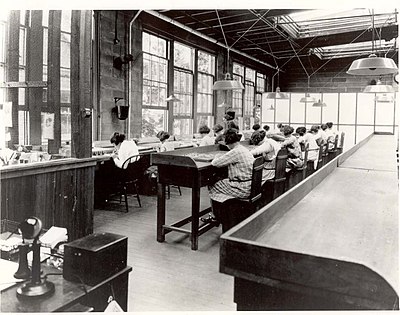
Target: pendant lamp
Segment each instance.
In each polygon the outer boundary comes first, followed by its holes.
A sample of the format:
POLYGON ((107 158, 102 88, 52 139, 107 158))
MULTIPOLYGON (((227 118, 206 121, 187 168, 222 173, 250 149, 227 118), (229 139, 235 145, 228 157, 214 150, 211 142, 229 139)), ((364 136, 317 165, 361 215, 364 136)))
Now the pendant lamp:
POLYGON ((317 103, 316 101, 313 105, 313 107, 324 107, 328 106, 325 104, 327 103, 321 102, 320 98, 317 103))
POLYGON ((215 90, 243 90, 244 88, 243 84, 240 81, 232 79, 232 78, 229 72, 225 74, 225 78, 224 80, 220 80, 215 82, 212 89, 215 90))
POLYGON ((275 110, 275 107, 271 104, 269 108, 265 109, 268 110, 275 110))
POLYGON ((370 85, 368 85, 364 88, 363 92, 366 93, 391 93, 395 92, 394 88, 390 85, 383 84, 380 79, 375 84, 375 80, 372 80, 370 85))
POLYGON ((313 97, 311 97, 309 93, 306 93, 305 97, 302 97, 300 100, 300 102, 305 103, 316 103, 316 99, 313 97))
POLYGON ((173 94, 169 96, 168 96, 166 100, 168 102, 180 102, 182 101, 173 94))
POLYGON ((279 87, 277 87, 276 90, 276 92, 267 92, 267 94, 266 98, 269 99, 289 99, 289 97, 287 93, 285 93, 281 92, 279 87))
MULTIPOLYGON (((316 99, 315 98, 310 96, 309 92, 307 92, 305 96, 300 99, 300 102, 305 103, 316 103, 316 99)), ((308 79, 307 91, 309 90, 310 80, 310 75, 309 77, 307 73, 308 79)))
POLYGON ((393 74, 397 72, 398 68, 393 59, 388 58, 384 57, 378 57, 374 52, 374 45, 375 41, 374 36, 375 32, 374 17, 374 12, 372 9, 372 52, 368 58, 364 58, 358 59, 353 61, 350 67, 347 72, 347 74, 356 75, 380 75, 393 74))

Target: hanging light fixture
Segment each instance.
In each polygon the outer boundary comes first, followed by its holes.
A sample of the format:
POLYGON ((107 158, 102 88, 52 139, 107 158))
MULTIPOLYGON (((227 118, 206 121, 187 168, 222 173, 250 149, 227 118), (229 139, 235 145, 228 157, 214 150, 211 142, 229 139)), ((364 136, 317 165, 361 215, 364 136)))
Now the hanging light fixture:
POLYGON ((394 86, 383 84, 381 80, 380 79, 376 82, 375 80, 372 80, 370 84, 365 87, 363 91, 365 93, 391 93, 395 92, 395 91, 393 87, 394 86))
MULTIPOLYGON (((316 99, 315 98, 310 96, 309 92, 307 92, 305 96, 300 99, 300 102, 305 103, 316 103, 316 99)), ((307 91, 309 90, 310 78, 308 75, 308 82, 307 91)))
POLYGON ((232 79, 232 78, 229 72, 225 74, 225 78, 224 80, 220 80, 215 82, 212 89, 215 90, 243 90, 244 88, 243 84, 240 81, 232 79))
POLYGON ((277 68, 277 72, 272 78, 272 89, 273 91, 273 86, 274 82, 273 78, 277 73, 278 77, 278 87, 277 87, 275 92, 267 92, 266 98, 269 99, 289 99, 289 95, 286 93, 281 92, 279 85, 279 68, 277 68))
POLYGON ((394 101, 394 97, 392 96, 387 95, 386 93, 381 93, 383 94, 379 94, 375 97, 375 101, 377 102, 386 103, 390 103, 394 101))
POLYGON ((271 104, 269 108, 265 109, 268 110, 275 110, 275 107, 271 104))
MULTIPOLYGON (((233 90, 243 90, 244 88, 243 84, 239 81, 232 78, 230 73, 228 71, 225 75, 225 79, 224 80, 220 80, 215 82, 212 89, 217 91, 220 90, 224 91, 233 90)), ((218 12, 218 10, 215 10, 219 23, 225 42, 227 49, 227 69, 229 66, 229 56, 230 48, 228 45, 222 25, 218 12)))
POLYGON ((313 105, 311 106, 316 107, 325 107, 327 106, 326 103, 322 102, 319 98, 318 102, 313 103, 313 105))
POLYGON ((180 102, 182 101, 173 94, 171 94, 171 95, 167 97, 166 101, 169 102, 180 102))
POLYGON ((368 58, 364 58, 358 59, 353 61, 350 67, 347 72, 347 74, 356 75, 380 75, 393 74, 397 72, 398 68, 393 59, 388 58, 384 57, 378 57, 374 52, 374 45, 375 41, 374 36, 375 31, 374 18, 374 10, 372 10, 372 52, 368 58))

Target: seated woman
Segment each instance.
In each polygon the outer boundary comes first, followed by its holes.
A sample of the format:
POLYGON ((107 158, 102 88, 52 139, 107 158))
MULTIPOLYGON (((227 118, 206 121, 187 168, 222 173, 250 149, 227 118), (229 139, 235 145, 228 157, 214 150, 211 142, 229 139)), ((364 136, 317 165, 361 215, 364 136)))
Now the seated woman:
POLYGON ((316 141, 316 135, 318 131, 318 130, 317 126, 312 126, 309 132, 307 132, 305 127, 299 127, 295 130, 299 135, 299 136, 298 140, 300 144, 309 144, 307 161, 314 161, 314 168, 316 168, 318 163, 318 159, 319 147, 316 141))
POLYGON ((276 156, 280 148, 280 144, 270 138, 266 138, 264 129, 253 133, 251 139, 252 143, 259 146, 250 151, 253 156, 257 156, 262 155, 264 159, 264 167, 262 175, 262 184, 264 184, 266 180, 271 179, 275 177, 275 162, 276 156))
POLYGON ((225 143, 229 148, 231 150, 221 156, 214 158, 211 164, 216 167, 228 167, 228 178, 223 179, 218 181, 213 185, 209 187, 209 193, 212 201, 223 202, 229 199, 238 198, 246 198, 250 195, 251 189, 252 175, 254 158, 250 151, 239 143, 239 136, 236 130, 232 129, 228 129, 225 133, 225 143))
POLYGON ((260 124, 257 123, 253 125, 252 128, 254 132, 260 130, 261 128, 260 124))
POLYGON ((199 128, 199 132, 202 137, 199 146, 203 146, 214 145, 215 142, 215 138, 210 136, 210 131, 211 131, 209 127, 205 125, 204 125, 199 128))
MULTIPOLYGON (((130 157, 135 155, 139 155, 138 147, 134 141, 129 141, 124 139, 126 138, 125 134, 121 134, 118 132, 114 132, 110 140, 110 142, 115 145, 113 146, 115 147, 114 152, 111 156, 114 162, 117 167, 122 168, 123 165, 126 160, 130 157)), ((127 168, 127 163, 123 168, 127 168)), ((138 157, 136 160, 140 159, 138 157)))
POLYGON ((159 152, 164 152, 174 150, 173 144, 172 143, 168 143, 167 141, 170 137, 170 135, 168 132, 164 131, 161 131, 157 133, 156 137, 160 139, 161 144, 159 148, 159 152))
POLYGON ((217 144, 221 141, 224 141, 224 130, 222 125, 218 124, 217 124, 215 125, 214 125, 213 129, 215 136, 215 144, 217 144))
POLYGON ((303 162, 301 154, 301 149, 298 141, 296 137, 292 135, 294 131, 294 130, 291 126, 285 125, 282 129, 285 139, 282 143, 282 148, 287 148, 288 152, 287 165, 288 168, 295 169, 300 168, 303 166, 303 162))

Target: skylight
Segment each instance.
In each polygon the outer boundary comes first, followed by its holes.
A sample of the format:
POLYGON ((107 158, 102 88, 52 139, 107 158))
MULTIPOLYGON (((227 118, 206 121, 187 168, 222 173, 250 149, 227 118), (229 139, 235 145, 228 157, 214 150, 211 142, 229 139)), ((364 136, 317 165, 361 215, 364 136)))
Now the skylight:
POLYGON ((303 38, 336 34, 346 32, 365 30, 372 27, 373 21, 375 29, 379 29, 380 27, 395 24, 397 18, 395 9, 393 11, 374 9, 354 9, 352 10, 312 10, 295 13, 288 15, 275 18, 275 23, 283 29, 292 37, 296 39, 303 38))

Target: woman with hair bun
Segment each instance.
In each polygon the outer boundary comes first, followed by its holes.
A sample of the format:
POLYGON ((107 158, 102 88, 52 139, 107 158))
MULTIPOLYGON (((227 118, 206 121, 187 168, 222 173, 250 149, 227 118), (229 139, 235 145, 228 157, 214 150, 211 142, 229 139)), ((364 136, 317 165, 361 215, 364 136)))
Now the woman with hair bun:
MULTIPOLYGON (((123 165, 126 160, 130 157, 135 155, 139 155, 138 147, 134 141, 125 140, 126 136, 123 134, 118 132, 114 132, 110 140, 111 143, 114 144, 115 149, 114 150, 113 154, 111 156, 114 162, 117 167, 122 168, 123 165)), ((123 168, 127 168, 127 163, 123 168)))
POLYGON ((282 131, 285 138, 285 140, 281 143, 282 148, 287 148, 288 152, 287 165, 288 168, 297 169, 295 168, 300 168, 303 166, 303 162, 301 152, 301 148, 299 143, 297 139, 293 134, 294 130, 293 128, 287 125, 286 125, 282 127, 282 131))
POLYGON ((217 181, 214 185, 209 188, 210 198, 215 201, 223 202, 229 199, 238 198, 246 198, 250 195, 251 189, 252 174, 254 158, 250 151, 239 143, 240 137, 235 129, 228 129, 225 133, 225 143, 229 148, 231 150, 221 156, 214 158, 211 164, 216 167, 228 167, 228 178, 217 181))

